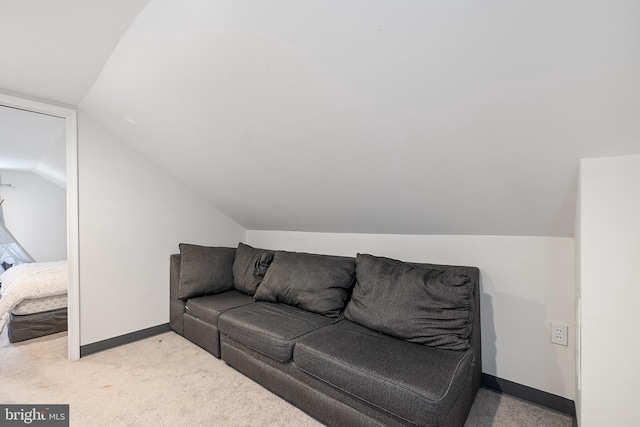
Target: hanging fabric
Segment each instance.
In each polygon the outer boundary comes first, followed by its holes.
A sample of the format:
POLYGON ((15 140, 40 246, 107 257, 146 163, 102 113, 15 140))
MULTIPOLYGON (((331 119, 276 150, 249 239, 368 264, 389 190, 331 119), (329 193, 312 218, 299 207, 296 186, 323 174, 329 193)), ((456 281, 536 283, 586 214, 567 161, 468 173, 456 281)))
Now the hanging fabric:
POLYGON ((23 247, 19 243, 6 227, 5 227, 2 202, 5 200, 0 197, 0 274, 13 265, 35 262, 35 261, 23 247))
POLYGON ((10 266, 33 262, 35 262, 33 258, 28 253, 18 242, 15 238, 6 228, 3 223, 0 223, 0 265, 0 274, 10 266))

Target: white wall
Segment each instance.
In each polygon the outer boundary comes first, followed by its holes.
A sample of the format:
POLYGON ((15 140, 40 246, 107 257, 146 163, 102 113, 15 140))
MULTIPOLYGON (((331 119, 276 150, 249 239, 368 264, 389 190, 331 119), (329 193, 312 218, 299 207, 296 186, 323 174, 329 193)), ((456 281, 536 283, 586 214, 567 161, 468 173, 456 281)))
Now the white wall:
POLYGON ((67 260, 66 207, 66 190, 31 172, 23 171, 0 170, 0 175, 3 183, 9 183, 13 187, 0 187, 0 196, 6 200, 2 205, 6 225, 9 230, 30 255, 38 262, 46 262, 67 260))
MULTIPOLYGON (((81 111, 79 115, 79 192, 80 256, 80 308, 81 346, 168 322, 169 318, 169 255, 178 252, 178 243, 185 242, 207 245, 235 245, 245 238, 245 230, 177 181, 156 165, 141 155, 81 111)), ((176 150, 180 150, 180 141, 176 141, 176 150)))
POLYGON ((640 348, 638 337, 638 302, 640 298, 640 282, 638 274, 638 266, 640 259, 640 155, 582 160, 579 207, 580 249, 581 256, 579 289, 581 298, 581 389, 579 395, 579 413, 580 425, 584 427, 615 425, 621 427, 638 425, 637 402, 637 388, 640 381, 640 371, 636 361, 640 348))
POLYGON ((355 256, 358 251, 410 261, 477 266, 481 272, 481 302, 483 361, 483 372, 570 399, 574 399, 574 349, 573 345, 574 321, 574 242, 572 238, 477 236, 377 235, 260 231, 248 230, 247 243, 256 247, 355 256), (569 325, 569 347, 550 344, 550 321, 562 322, 569 325))

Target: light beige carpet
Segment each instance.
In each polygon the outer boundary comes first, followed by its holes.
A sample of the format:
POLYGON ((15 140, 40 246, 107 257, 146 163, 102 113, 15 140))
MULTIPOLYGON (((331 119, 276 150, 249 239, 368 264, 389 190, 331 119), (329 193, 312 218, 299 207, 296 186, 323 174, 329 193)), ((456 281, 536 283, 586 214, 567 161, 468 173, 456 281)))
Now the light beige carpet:
MULTIPOLYGON (((223 362, 176 334, 171 332, 91 355, 74 362, 67 361, 67 334, 62 333, 14 344, 8 342, 5 331, 0 337, 0 404, 70 404, 71 426, 298 426, 320 426, 318 422, 229 367, 223 362)), ((481 389, 477 397, 466 425, 470 427, 497 426, 522 426, 571 427, 571 418, 513 398, 481 389)))

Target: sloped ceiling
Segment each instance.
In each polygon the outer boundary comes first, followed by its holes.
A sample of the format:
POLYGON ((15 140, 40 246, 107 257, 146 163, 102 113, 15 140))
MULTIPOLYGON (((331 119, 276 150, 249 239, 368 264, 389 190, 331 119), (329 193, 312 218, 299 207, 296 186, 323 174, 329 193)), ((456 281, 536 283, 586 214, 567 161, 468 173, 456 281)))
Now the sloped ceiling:
POLYGON ((259 0, 187 1, 151 0, 126 32, 80 107, 248 229, 383 233, 572 236, 579 158, 640 153, 640 28, 637 24, 638 4, 633 1, 556 2, 448 1, 316 0, 259 0))
MULTIPOLYGON (((61 104, 77 105, 88 92, 108 58, 124 33, 148 0, 115 0, 106 2, 95 0, 17 0, 0 2, 0 91, 52 101, 61 104)), ((58 118, 0 106, 0 169, 31 171, 62 187, 66 187, 66 156, 65 121, 58 118)))
POLYGON ((0 5, 0 90, 76 106, 87 93, 114 48, 135 17, 149 0, 3 0, 0 5))

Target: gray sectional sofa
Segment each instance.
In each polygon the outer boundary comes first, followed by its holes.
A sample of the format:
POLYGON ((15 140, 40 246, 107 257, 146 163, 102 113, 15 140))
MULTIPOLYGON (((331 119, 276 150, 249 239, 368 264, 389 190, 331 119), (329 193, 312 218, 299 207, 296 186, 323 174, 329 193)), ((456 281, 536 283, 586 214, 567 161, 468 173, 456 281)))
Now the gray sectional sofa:
POLYGON ((414 425, 419 426, 463 426, 481 382, 479 274, 478 268, 410 263, 360 253, 354 258, 258 249, 240 243, 237 249, 180 244, 180 253, 170 256, 170 327, 237 370, 327 425, 338 426, 414 425))

